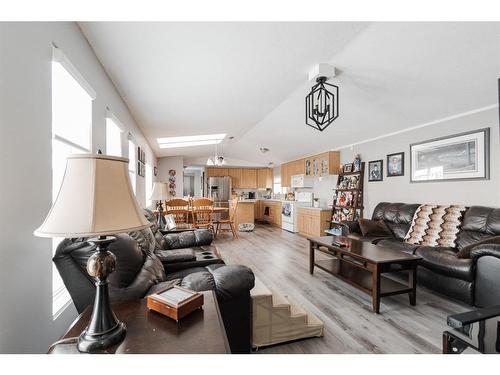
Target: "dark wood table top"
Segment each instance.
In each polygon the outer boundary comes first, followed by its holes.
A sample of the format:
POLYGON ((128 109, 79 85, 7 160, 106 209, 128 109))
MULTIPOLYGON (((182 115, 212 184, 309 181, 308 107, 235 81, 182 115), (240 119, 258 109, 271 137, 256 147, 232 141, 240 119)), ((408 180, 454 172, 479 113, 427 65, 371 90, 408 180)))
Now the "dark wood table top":
POLYGON ((321 246, 366 260, 373 263, 386 263, 406 261, 416 261, 422 258, 421 257, 409 254, 396 250, 385 247, 381 247, 368 242, 358 240, 343 236, 323 236, 319 237, 307 237, 308 240, 321 246), (339 247, 331 243, 333 240, 337 240, 346 244, 346 247, 339 247))
MULTIPOLYGON (((123 321, 127 327, 127 333, 123 342, 108 349, 102 353, 119 354, 198 354, 207 353, 211 354, 230 353, 229 345, 214 291, 203 292, 204 296, 204 304, 202 309, 196 311, 181 319, 178 323, 168 317, 147 309, 145 299, 121 303, 112 305, 113 310, 119 320, 123 321)), ((75 321, 62 339, 79 336, 86 326, 90 318, 91 311, 88 307, 75 321)), ((56 345, 49 350, 49 354, 79 354, 75 342, 56 345)))

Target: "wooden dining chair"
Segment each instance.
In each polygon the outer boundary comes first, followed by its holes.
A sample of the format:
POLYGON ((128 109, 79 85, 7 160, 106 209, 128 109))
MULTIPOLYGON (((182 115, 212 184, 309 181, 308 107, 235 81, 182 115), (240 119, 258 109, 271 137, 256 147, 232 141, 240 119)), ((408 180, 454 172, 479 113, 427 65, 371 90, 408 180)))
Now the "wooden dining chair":
POLYGON ((166 201, 166 208, 165 215, 173 215, 178 228, 179 227, 189 227, 189 215, 190 209, 188 200, 177 198, 171 200, 166 201))
POLYGON ((214 204, 213 200, 206 198, 199 198, 193 200, 192 205, 192 211, 191 209, 193 225, 196 228, 204 228, 209 229, 213 231, 213 212, 214 204))
POLYGON ((235 216, 238 204, 239 199, 236 197, 230 201, 229 214, 228 219, 220 219, 215 222, 215 238, 219 231, 232 231, 233 239, 238 238, 237 231, 235 223, 235 216))

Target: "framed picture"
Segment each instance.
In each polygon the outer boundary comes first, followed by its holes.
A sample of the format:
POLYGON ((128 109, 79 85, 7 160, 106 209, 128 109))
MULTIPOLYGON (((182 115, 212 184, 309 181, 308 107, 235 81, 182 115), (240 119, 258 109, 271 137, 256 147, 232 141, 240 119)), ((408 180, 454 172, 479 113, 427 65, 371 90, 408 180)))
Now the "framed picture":
POLYGON ((410 145, 411 165, 411 182, 447 181, 458 180, 489 179, 489 128, 485 128, 472 131, 426 141, 410 145))
POLYGON ((404 152, 398 152, 400 153, 396 153, 387 155, 387 177, 404 176, 404 152))
POLYGON ((383 179, 383 160, 376 160, 374 161, 369 161, 368 164, 368 181, 373 182, 378 181, 382 181, 383 179))
POLYGON ((343 172, 345 173, 349 173, 353 171, 353 164, 351 163, 347 163, 349 164, 344 164, 343 167, 343 172))

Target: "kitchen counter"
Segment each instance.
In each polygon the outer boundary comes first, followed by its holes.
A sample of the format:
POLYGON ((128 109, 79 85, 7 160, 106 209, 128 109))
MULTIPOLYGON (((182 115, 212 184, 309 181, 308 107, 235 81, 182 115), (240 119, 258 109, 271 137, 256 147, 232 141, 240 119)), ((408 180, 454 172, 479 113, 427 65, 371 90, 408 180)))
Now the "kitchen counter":
POLYGON ((333 209, 326 207, 299 207, 299 209, 303 209, 302 208, 311 210, 324 211, 330 211, 333 209))

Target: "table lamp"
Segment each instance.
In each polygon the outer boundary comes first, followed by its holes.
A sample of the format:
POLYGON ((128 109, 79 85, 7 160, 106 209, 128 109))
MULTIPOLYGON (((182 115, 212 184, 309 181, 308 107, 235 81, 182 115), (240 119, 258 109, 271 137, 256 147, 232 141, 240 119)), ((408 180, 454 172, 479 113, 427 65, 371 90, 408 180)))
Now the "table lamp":
POLYGON ((153 190, 151 195, 150 200, 154 200, 158 201, 157 204, 157 209, 158 213, 157 220, 157 224, 160 229, 164 227, 165 224, 163 214, 163 208, 162 204, 163 200, 169 199, 169 195, 166 184, 161 182, 154 182, 153 190))
POLYGON ((78 338, 78 351, 89 352, 105 349, 121 342, 126 334, 126 325, 117 319, 110 306, 107 277, 114 271, 116 264, 116 256, 106 249, 116 238, 109 235, 143 229, 151 225, 145 217, 135 198, 130 182, 128 170, 128 159, 124 158, 90 154, 78 155, 68 155, 64 177, 57 197, 44 222, 33 234, 40 237, 64 237, 68 238, 93 237, 88 241, 96 246, 96 250, 89 258, 86 266, 88 274, 96 280, 96 294, 90 323, 78 338))

